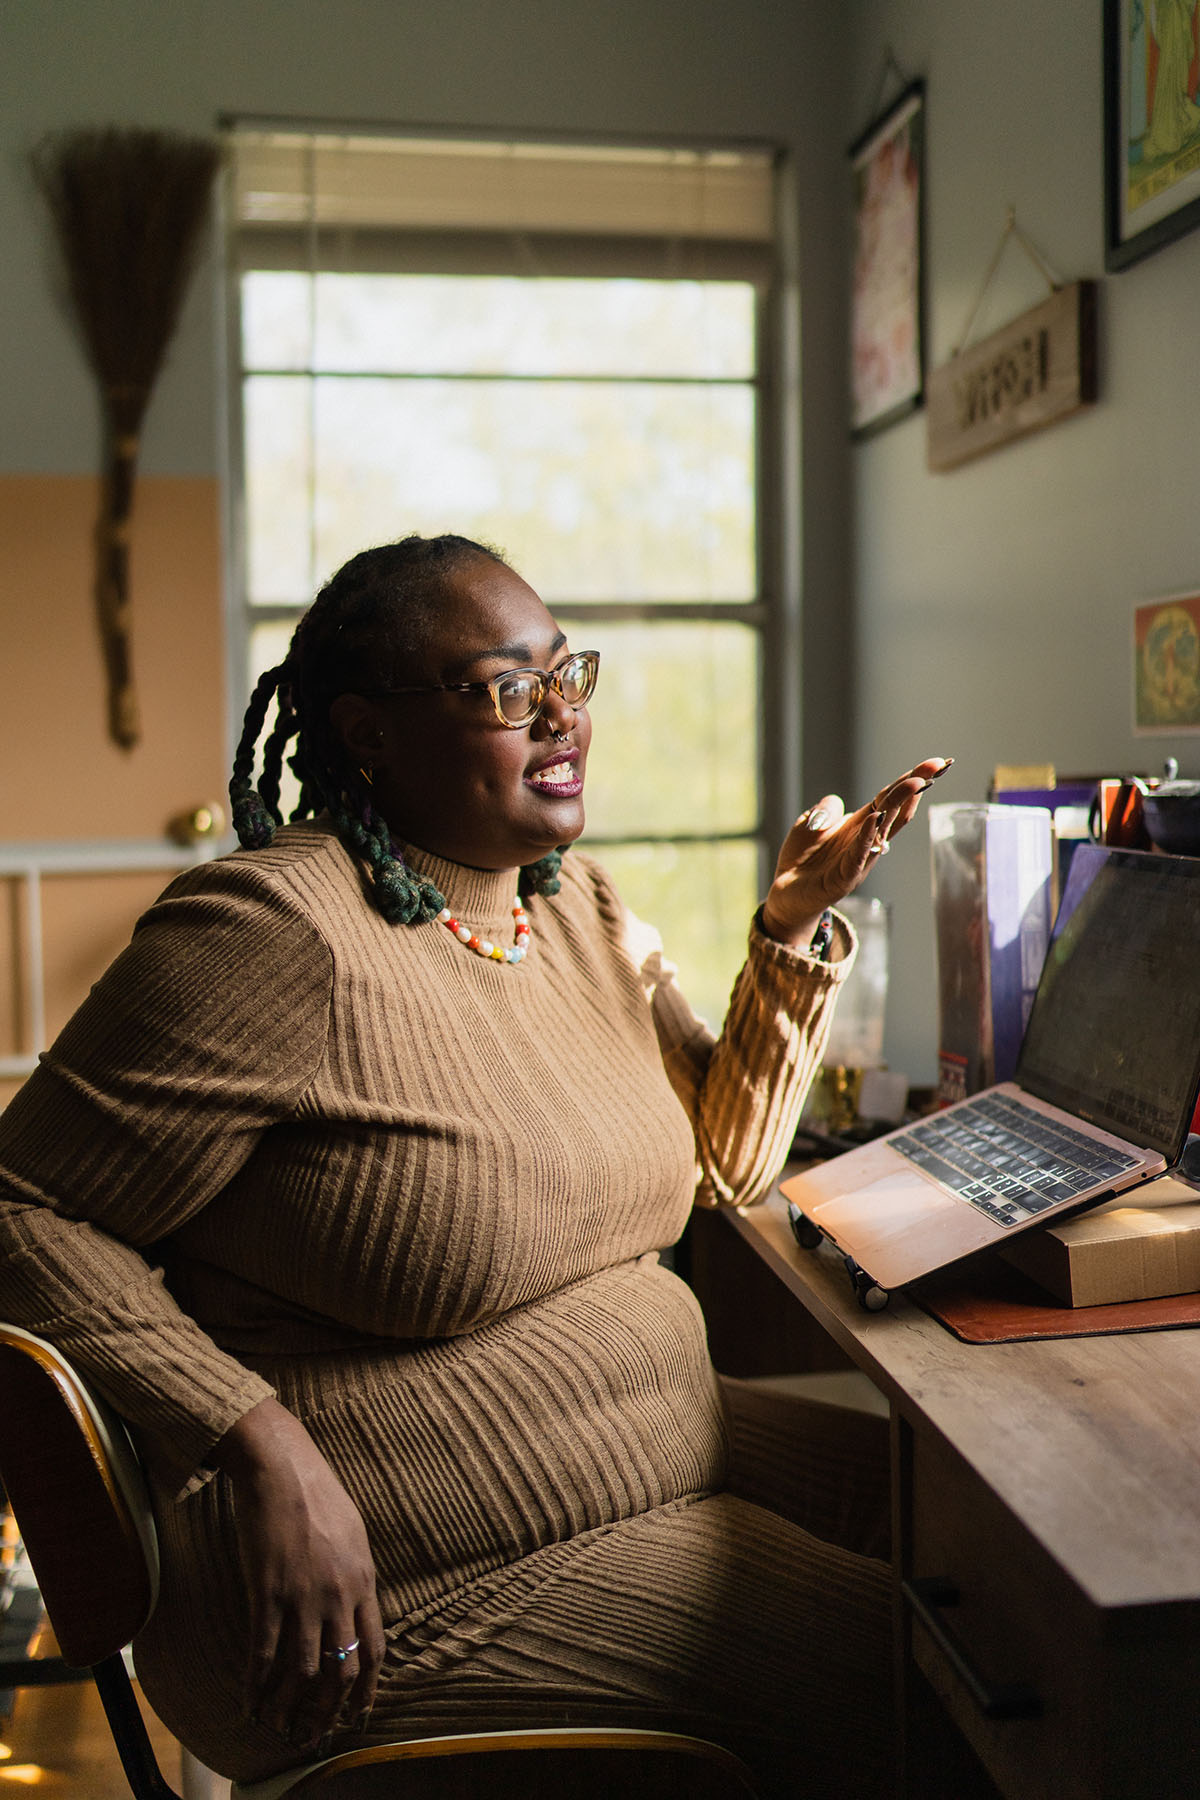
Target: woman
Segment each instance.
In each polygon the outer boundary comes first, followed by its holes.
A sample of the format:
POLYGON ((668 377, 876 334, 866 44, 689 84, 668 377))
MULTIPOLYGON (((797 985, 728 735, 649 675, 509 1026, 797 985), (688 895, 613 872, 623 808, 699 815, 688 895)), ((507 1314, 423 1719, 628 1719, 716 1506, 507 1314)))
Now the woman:
POLYGON ((732 1741, 790 1791, 873 1793, 887 1759, 888 1601, 882 1569, 726 1492, 728 1428, 694 1301, 654 1253, 679 1235, 694 1200, 738 1202, 760 1194, 783 1160, 852 947, 848 927, 834 920, 828 961, 813 953, 826 907, 855 886, 945 761, 926 761, 849 819, 834 796, 796 823, 785 845, 718 1043, 685 1005, 653 940, 633 926, 600 868, 557 851, 580 835, 595 658, 573 653, 535 592, 490 551, 455 537, 366 551, 335 576, 299 626, 286 662, 255 690, 231 786, 243 852, 177 879, 0 1121, 0 1313, 58 1341, 138 1430, 151 1470, 165 1563, 160 1604, 135 1649, 144 1687, 159 1714, 210 1767, 248 1779, 300 1761, 323 1737, 344 1744, 486 1724, 606 1719, 686 1725, 732 1741), (274 832, 282 755, 295 733, 305 822, 274 832), (249 777, 273 690, 281 708, 265 749, 261 800, 249 777))

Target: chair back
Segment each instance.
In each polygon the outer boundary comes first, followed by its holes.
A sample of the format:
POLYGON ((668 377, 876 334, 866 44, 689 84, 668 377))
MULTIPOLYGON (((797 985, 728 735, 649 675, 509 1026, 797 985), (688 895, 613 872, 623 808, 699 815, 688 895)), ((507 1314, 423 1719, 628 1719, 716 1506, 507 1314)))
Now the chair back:
POLYGON ((49 1343, 15 1326, 0 1323, 0 1475, 64 1660, 76 1668, 91 1667, 126 1646, 149 1618, 157 1598, 158 1556, 152 1515, 139 1463, 123 1422, 85 1384, 68 1360, 49 1343))
POLYGON ((233 1784, 232 1800, 552 1800, 610 1800, 623 1793, 641 1800, 757 1800, 749 1770, 733 1753, 707 1740, 653 1729, 574 1727, 500 1731, 386 1744, 333 1756, 322 1763, 255 1784, 233 1784))

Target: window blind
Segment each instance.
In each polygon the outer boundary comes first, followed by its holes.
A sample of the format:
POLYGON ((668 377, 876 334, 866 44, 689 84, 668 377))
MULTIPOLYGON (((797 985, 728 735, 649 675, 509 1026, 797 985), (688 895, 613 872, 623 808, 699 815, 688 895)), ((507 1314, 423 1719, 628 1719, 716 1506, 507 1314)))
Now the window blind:
POLYGON ((580 272, 599 272, 611 257, 633 272, 762 280, 769 274, 774 223, 774 153, 769 147, 721 148, 616 147, 269 129, 235 124, 230 129, 230 218, 245 267, 444 268, 448 273, 465 266, 526 274, 587 265, 580 272))

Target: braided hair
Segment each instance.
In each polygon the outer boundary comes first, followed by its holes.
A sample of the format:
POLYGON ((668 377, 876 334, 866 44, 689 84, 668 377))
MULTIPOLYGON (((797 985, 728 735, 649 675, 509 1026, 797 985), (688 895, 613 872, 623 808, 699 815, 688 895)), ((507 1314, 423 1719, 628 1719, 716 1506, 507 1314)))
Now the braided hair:
MULTIPOLYGON (((426 538, 413 534, 395 543, 366 550, 352 558, 325 585, 298 624, 283 662, 260 676, 247 707, 229 786, 234 829, 243 848, 256 849, 269 845, 282 820, 280 793, 286 747, 296 740, 288 764, 301 784, 298 804, 290 816, 293 823, 327 810, 345 847, 369 866, 373 902, 389 923, 414 924, 434 920, 446 902, 435 886, 409 869, 393 843, 389 827, 372 804, 369 780, 353 766, 330 720, 330 705, 339 695, 375 686, 381 652, 400 665, 420 649, 424 633, 444 600, 446 582, 465 563, 478 557, 502 563, 496 551, 455 534, 426 538), (258 785, 253 779, 256 754, 273 698, 277 717, 264 742, 258 785)), ((561 852, 555 851, 520 870, 520 896, 557 893, 561 852)))

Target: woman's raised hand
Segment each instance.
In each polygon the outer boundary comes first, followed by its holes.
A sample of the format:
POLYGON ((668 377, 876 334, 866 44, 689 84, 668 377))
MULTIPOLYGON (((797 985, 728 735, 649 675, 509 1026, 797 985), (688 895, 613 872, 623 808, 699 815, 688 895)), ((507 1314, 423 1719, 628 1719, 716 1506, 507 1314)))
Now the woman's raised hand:
POLYGON ((915 816, 922 793, 951 766, 953 758, 934 757, 921 762, 877 793, 872 801, 848 815, 839 796, 827 795, 796 820, 782 847, 762 913, 764 931, 779 942, 804 947, 811 941, 824 908, 837 904, 859 886, 876 859, 887 851, 891 838, 915 816))
POLYGON ((351 1726, 370 1712, 384 1652, 384 1635, 377 1597, 374 1565, 361 1515, 300 1422, 275 1400, 265 1400, 244 1417, 219 1443, 214 1459, 233 1482, 237 1533, 249 1608, 250 1645, 245 1689, 247 1714, 301 1750, 313 1750, 336 1723, 351 1726))

